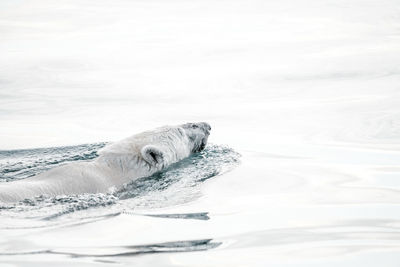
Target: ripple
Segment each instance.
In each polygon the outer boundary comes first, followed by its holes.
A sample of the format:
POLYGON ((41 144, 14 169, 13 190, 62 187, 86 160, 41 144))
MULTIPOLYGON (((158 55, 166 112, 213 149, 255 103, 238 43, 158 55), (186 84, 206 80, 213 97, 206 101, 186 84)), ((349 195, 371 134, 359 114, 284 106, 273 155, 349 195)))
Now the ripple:
MULTIPOLYGON (((111 247, 101 248, 101 250, 106 252, 106 253, 98 254, 85 253, 85 249, 91 250, 87 248, 82 248, 83 252, 70 252, 66 250, 40 250, 36 251, 22 252, 0 253, 0 256, 20 256, 24 255, 47 254, 51 254, 64 255, 76 258, 81 257, 118 257, 137 256, 145 254, 168 253, 185 252, 202 251, 215 248, 221 245, 221 242, 212 242, 212 239, 202 239, 198 240, 192 240, 178 241, 159 243, 142 245, 138 245, 115 247, 111 247), (109 249, 110 253, 107 253, 109 249)), ((79 250, 80 249, 74 248, 73 251, 79 250)))
POLYGON ((199 196, 199 190, 196 189, 198 185, 211 178, 224 173, 235 167, 239 162, 240 154, 230 148, 225 146, 209 145, 203 151, 172 165, 165 170, 148 177, 132 181, 131 183, 125 185, 122 189, 115 193, 118 198, 124 200, 130 200, 130 206, 134 208, 159 208, 187 202, 194 199, 199 196), (187 194, 177 193, 182 191, 187 194))

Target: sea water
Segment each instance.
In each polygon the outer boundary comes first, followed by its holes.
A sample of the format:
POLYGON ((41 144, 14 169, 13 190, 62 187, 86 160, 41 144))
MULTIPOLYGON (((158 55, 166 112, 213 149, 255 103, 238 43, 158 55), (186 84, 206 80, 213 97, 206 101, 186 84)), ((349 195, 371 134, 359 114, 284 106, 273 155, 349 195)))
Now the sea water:
POLYGON ((91 160, 105 143, 160 126, 202 121, 209 122, 212 128, 207 149, 154 176, 133 181, 116 193, 50 197, 43 196, 13 204, 0 204, 0 264, 7 266, 279 266, 398 266, 400 261, 400 23, 398 0, 288 0, 276 1, 256 0, 180 1, 98 0, 18 1, 2 0, 0 7, 0 183, 8 183, 72 161, 91 160))

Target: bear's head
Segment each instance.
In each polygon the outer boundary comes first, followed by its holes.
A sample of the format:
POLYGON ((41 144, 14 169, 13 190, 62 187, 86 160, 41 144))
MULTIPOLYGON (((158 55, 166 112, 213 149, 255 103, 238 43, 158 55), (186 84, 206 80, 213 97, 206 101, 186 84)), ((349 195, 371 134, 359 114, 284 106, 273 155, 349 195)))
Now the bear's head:
POLYGON ((207 143, 208 137, 210 134, 211 127, 208 123, 204 122, 201 122, 197 123, 188 123, 181 125, 189 139, 191 144, 193 145, 191 151, 194 153, 201 151, 204 149, 207 143))
POLYGON ((188 123, 172 127, 168 126, 160 128, 162 135, 158 139, 162 142, 156 143, 152 143, 144 146, 141 150, 141 154, 144 160, 151 166, 158 168, 159 170, 184 157, 188 156, 187 152, 194 153, 202 151, 205 148, 211 128, 209 124, 204 122, 197 123, 188 123), (188 147, 181 148, 179 140, 184 137, 187 138, 189 142, 187 143, 188 147))

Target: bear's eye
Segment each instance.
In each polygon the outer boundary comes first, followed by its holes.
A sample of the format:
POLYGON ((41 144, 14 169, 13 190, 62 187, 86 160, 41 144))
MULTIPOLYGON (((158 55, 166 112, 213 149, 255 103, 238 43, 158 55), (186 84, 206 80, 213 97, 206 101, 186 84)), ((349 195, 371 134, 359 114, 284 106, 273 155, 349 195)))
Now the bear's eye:
POLYGON ((194 129, 199 127, 195 124, 193 124, 192 127, 194 129))

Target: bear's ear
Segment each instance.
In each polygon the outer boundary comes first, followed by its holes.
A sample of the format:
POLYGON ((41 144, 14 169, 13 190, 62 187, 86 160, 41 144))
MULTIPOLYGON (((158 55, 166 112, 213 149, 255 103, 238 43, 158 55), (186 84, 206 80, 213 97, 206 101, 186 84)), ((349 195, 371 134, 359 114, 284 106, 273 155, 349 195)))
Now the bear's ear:
POLYGON ((164 160, 164 155, 162 151, 158 148, 156 146, 150 145, 145 145, 141 150, 142 157, 143 157, 146 162, 153 166, 163 166, 164 160))

